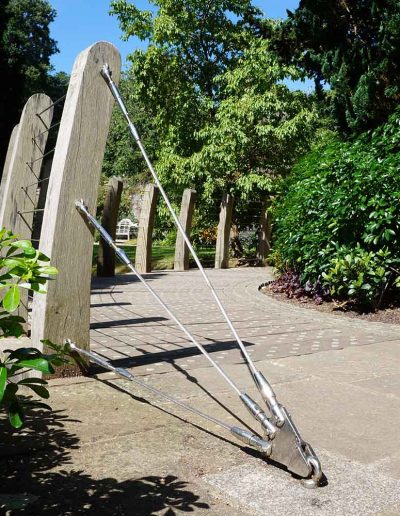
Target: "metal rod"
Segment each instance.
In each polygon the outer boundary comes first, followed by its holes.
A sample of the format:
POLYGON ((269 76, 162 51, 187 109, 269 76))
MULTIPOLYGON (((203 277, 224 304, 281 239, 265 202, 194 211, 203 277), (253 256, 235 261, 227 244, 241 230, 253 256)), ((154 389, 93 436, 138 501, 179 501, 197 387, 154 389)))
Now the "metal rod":
POLYGON ((163 308, 171 318, 185 334, 190 340, 203 354, 218 371, 236 392, 240 397, 242 393, 240 390, 232 380, 227 375, 221 367, 214 360, 201 344, 197 342, 193 335, 191 333, 172 312, 169 308, 135 268, 125 252, 116 245, 112 238, 108 233, 88 211, 83 201, 76 201, 76 206, 78 210, 99 232, 101 236, 114 251, 123 263, 130 268, 130 269, 163 308))
POLYGON ((59 121, 52 125, 47 129, 46 130, 39 133, 32 139, 36 139, 41 136, 47 132, 48 132, 54 128, 60 125, 61 121, 59 121))
POLYGON ((149 390, 155 394, 164 398, 204 418, 209 420, 230 431, 230 426, 222 421, 206 414, 192 407, 148 384, 138 379, 127 370, 122 368, 115 367, 110 363, 95 353, 79 348, 75 343, 68 340, 67 344, 70 349, 88 358, 93 362, 117 374, 122 377, 131 381, 149 390))
POLYGON ((95 353, 79 348, 75 343, 67 338, 66 344, 69 349, 89 358, 92 362, 96 363, 102 367, 109 370, 151 392, 156 395, 169 401, 194 414, 203 418, 229 431, 237 438, 243 442, 255 448, 259 451, 269 456, 273 446, 267 441, 262 439, 257 435, 245 429, 230 425, 191 406, 139 379, 132 375, 127 369, 115 367, 106 360, 95 353))
POLYGON ((50 175, 49 177, 44 178, 37 181, 33 183, 29 184, 25 186, 21 186, 21 189, 25 190, 26 189, 32 186, 36 186, 41 183, 50 179, 50 175))
MULTIPOLYGON (((49 155, 55 152, 55 148, 54 148, 52 149, 38 158, 29 162, 31 166, 36 162, 43 159, 49 155)), ((28 162, 27 163, 28 165, 28 162)))
POLYGON ((30 162, 26 162, 26 164, 34 176, 35 178, 39 180, 39 178, 36 174, 32 166, 32 163, 30 162))
POLYGON ((66 94, 59 98, 42 111, 39 113, 37 113, 37 116, 41 117, 39 116, 41 115, 64 100, 65 99, 67 94, 66 94))
POLYGON ((222 304, 201 263, 188 237, 175 212, 157 175, 140 139, 140 137, 136 128, 130 119, 128 112, 117 86, 111 76, 111 70, 106 63, 101 70, 101 74, 108 85, 118 105, 126 119, 129 129, 141 152, 144 158, 153 178, 157 185, 171 214, 176 225, 180 232, 200 271, 216 302, 240 348, 247 364, 253 376, 258 372, 253 362, 222 304))
POLYGON ((37 209, 25 211, 17 211, 18 215, 21 215, 29 213, 43 212, 44 210, 44 208, 40 209, 37 209))

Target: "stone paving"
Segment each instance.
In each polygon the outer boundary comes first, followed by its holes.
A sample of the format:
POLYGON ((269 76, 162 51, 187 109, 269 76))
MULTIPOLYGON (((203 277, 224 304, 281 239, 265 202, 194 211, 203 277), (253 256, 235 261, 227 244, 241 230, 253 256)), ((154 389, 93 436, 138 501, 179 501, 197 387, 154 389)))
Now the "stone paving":
MULTIPOLYGON (((349 319, 339 316, 334 317, 314 310, 307 310, 274 300, 258 291, 259 285, 272 277, 271 269, 253 268, 209 270, 208 274, 237 330, 254 361, 307 354, 356 346, 369 345, 378 342, 398 339, 398 330, 393 326, 349 319)), ((95 280, 92 293, 91 340, 93 350, 122 367, 134 367, 136 374, 160 373, 170 371, 177 365, 183 369, 190 370, 212 366, 168 316, 133 274, 107 280, 95 280)), ((240 351, 198 270, 192 270, 184 273, 170 272, 157 272, 145 276, 148 282, 220 365, 243 363, 240 351)))
MULTIPOLYGON (((236 327, 258 367, 271 382, 280 401, 290 412, 304 439, 312 445, 320 459, 327 482, 317 490, 305 490, 296 478, 239 442, 224 429, 187 411, 135 384, 99 370, 96 378, 52 379, 50 400, 53 411, 35 420, 39 427, 35 432, 8 433, 7 439, 23 451, 14 459, 0 461, 0 466, 6 473, 1 485, 5 493, 25 493, 31 502, 23 514, 60 515, 91 514, 147 516, 192 513, 201 516, 394 516, 400 514, 400 457, 398 429, 400 425, 400 343, 398 327, 330 315, 280 302, 258 292, 258 286, 272 276, 270 269, 248 268, 207 271, 236 327)), ((232 425, 249 425, 256 432, 260 430, 241 403, 237 395, 166 316, 133 275, 93 282, 91 336, 93 349, 117 365, 128 367, 146 383, 232 425)), ((155 290, 161 295, 242 390, 262 403, 247 369, 198 272, 194 270, 183 273, 159 272, 146 276, 155 290)))

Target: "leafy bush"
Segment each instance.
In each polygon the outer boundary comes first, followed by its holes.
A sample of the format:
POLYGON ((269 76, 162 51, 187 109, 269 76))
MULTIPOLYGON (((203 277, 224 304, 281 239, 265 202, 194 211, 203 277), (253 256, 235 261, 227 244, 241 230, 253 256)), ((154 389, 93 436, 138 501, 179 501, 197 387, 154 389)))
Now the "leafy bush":
MULTIPOLYGON (((32 243, 26 240, 18 240, 15 235, 3 228, 0 232, 0 249, 6 256, 0 256, 0 288, 3 292, 3 296, 0 306, 0 338, 9 337, 20 337, 24 332, 24 319, 16 315, 12 315, 19 307, 21 299, 20 293, 21 289, 28 289, 41 293, 45 292, 44 286, 50 275, 56 274, 57 270, 48 263, 50 259, 32 247, 32 243)), ((51 408, 46 405, 30 398, 18 394, 20 387, 28 388, 35 394, 41 398, 47 399, 49 395, 45 380, 33 377, 21 379, 15 378, 19 373, 33 370, 48 374, 54 373, 54 367, 59 366, 67 362, 64 346, 55 345, 48 341, 42 341, 46 347, 53 349, 54 353, 46 354, 35 348, 28 348, 22 347, 14 350, 4 349, 0 354, 0 410, 6 410, 11 425, 15 428, 20 428, 23 424, 25 407, 30 406, 45 408, 51 408)))
POLYGON ((391 117, 387 123, 374 131, 366 133, 351 141, 345 142, 333 137, 316 148, 298 163, 291 175, 283 186, 283 192, 274 208, 275 230, 274 259, 279 269, 297 271, 303 284, 308 281, 314 284, 318 279, 329 288, 333 297, 352 300, 373 307, 379 305, 384 296, 400 284, 400 108, 391 117))

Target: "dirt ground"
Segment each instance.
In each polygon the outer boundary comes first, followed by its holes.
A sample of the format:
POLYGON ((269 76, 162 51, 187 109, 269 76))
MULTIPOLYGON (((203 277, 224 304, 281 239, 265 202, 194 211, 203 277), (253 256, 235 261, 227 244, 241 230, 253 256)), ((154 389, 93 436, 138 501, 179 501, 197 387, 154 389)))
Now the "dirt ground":
POLYGON ((359 319, 367 320, 373 322, 378 322, 392 324, 400 324, 400 306, 393 305, 385 307, 374 312, 362 313, 359 311, 342 307, 341 305, 333 301, 329 302, 324 301, 323 303, 319 305, 314 302, 313 299, 305 297, 299 299, 295 298, 290 298, 284 293, 277 293, 273 292, 268 285, 261 287, 260 292, 277 300, 286 302, 293 305, 316 310, 334 315, 339 315, 359 319))

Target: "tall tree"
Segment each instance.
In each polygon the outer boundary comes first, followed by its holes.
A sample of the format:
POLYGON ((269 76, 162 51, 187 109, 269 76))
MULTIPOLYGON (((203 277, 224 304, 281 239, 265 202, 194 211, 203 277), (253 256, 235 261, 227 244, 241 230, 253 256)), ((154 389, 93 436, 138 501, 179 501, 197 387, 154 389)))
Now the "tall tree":
POLYGON ((56 13, 47 0, 2 0, 0 7, 0 65, 3 73, 0 85, 0 169, 1 172, 10 134, 13 127, 17 122, 25 101, 34 93, 47 90, 52 79, 48 78, 51 69, 50 57, 58 51, 55 41, 50 37, 49 28, 50 23, 54 20, 56 13))
POLYGON ((287 62, 298 62, 309 75, 315 78, 318 93, 324 98, 338 126, 343 133, 357 132, 374 127, 384 122, 398 104, 400 97, 400 2, 396 0, 301 0, 298 9, 288 13, 288 19, 280 27, 278 45, 281 54, 287 62), (330 86, 323 91, 324 82, 330 86))
MULTIPOLYGON (((157 0, 157 14, 139 10, 125 0, 113 1, 113 12, 117 14, 126 37, 133 35, 148 39, 150 43, 147 50, 134 52, 131 56, 132 66, 127 76, 128 102, 134 113, 152 119, 152 153, 158 171, 173 200, 178 204, 183 188, 190 186, 196 188, 199 194, 197 205, 202 207, 203 214, 214 216, 222 191, 231 191, 244 200, 258 198, 270 191, 275 177, 287 172, 294 159, 307 148, 316 127, 316 117, 311 100, 303 93, 290 91, 283 83, 285 78, 298 76, 293 66, 281 65, 263 37, 274 30, 274 24, 269 20, 262 19, 259 11, 249 1, 233 2, 218 0, 206 2, 199 0, 157 0)), ((113 130, 120 130, 117 123, 111 133, 110 141, 115 141, 113 130)), ((113 163, 125 163, 114 154, 113 163)), ((148 125, 139 126, 147 136, 148 125)))

